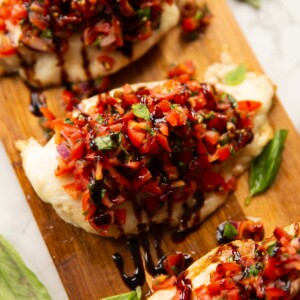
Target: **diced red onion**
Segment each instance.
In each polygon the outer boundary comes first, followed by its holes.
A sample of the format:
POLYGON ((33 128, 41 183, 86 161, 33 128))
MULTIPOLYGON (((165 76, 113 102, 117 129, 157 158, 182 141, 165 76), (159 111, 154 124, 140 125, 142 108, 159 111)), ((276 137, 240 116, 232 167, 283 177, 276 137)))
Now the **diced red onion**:
POLYGON ((69 157, 70 156, 70 152, 66 145, 62 144, 58 144, 60 145, 57 145, 57 151, 62 158, 65 159, 69 157))

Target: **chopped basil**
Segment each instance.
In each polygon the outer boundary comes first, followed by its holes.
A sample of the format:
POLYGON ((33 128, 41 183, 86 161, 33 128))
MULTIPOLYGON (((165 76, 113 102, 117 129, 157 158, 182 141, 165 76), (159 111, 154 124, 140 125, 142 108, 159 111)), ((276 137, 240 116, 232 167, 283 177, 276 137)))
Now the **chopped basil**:
POLYGON ((249 267, 248 272, 249 275, 256 276, 258 275, 260 271, 259 270, 256 266, 257 265, 253 265, 249 267))
POLYGON ((0 234, 0 280, 1 284, 0 289, 0 299, 32 299, 47 300, 51 299, 50 295, 45 287, 39 280, 36 276, 25 264, 23 260, 19 254, 8 241, 6 241, 0 234))
POLYGON ((69 118, 65 118, 64 121, 65 124, 74 124, 73 121, 69 118))
POLYGON ((230 222, 226 222, 225 226, 224 227, 223 234, 223 238, 230 240, 236 239, 235 238, 238 234, 238 230, 236 229, 234 225, 233 226, 230 222))
POLYGON ((245 65, 244 64, 240 64, 234 69, 227 73, 224 78, 224 83, 228 85, 233 86, 238 85, 244 81, 247 71, 247 69, 245 65))
POLYGON ((288 132, 287 130, 277 130, 274 137, 267 145, 259 156, 255 158, 252 164, 250 172, 250 197, 251 197, 268 189, 274 181, 278 172, 282 159, 282 154, 284 147, 284 145, 288 132))
POLYGON ((146 105, 141 103, 137 103, 132 105, 132 108, 134 115, 138 117, 146 120, 150 120, 150 113, 146 105))
POLYGON ((197 11, 194 18, 196 19, 194 20, 200 21, 204 16, 204 14, 202 10, 200 9, 198 10, 197 11))
POLYGON ((239 0, 240 2, 244 2, 250 5, 251 5, 256 8, 260 8, 261 4, 261 1, 259 0, 239 0))
POLYGON ((136 291, 131 291, 128 293, 126 293, 109 297, 103 298, 99 300, 141 300, 142 298, 142 294, 141 287, 139 286, 134 290, 136 291))
POLYGON ((275 255, 277 250, 278 250, 278 246, 276 241, 274 241, 271 245, 270 244, 267 250, 267 251, 270 256, 274 256, 275 255))
POLYGON ((91 147, 92 149, 97 151, 112 150, 118 147, 120 143, 120 134, 118 133, 115 133, 104 136, 99 136, 94 139, 91 143, 91 147))
POLYGON ((103 122, 103 118, 100 114, 96 119, 97 123, 102 124, 103 122))
POLYGON ((137 10, 137 12, 136 12, 138 17, 143 20, 145 18, 147 20, 149 20, 151 15, 151 7, 147 7, 147 8, 137 10))
POLYGON ((52 31, 48 28, 44 30, 40 35, 41 38, 46 38, 50 39, 54 36, 53 35, 52 31))

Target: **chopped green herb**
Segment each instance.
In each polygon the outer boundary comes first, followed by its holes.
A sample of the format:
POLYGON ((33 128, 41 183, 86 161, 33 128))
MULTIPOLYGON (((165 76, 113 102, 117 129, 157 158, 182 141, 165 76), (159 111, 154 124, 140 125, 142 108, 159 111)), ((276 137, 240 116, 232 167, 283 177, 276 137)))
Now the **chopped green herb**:
POLYGON ((40 35, 41 38, 46 38, 50 39, 54 36, 53 35, 52 31, 48 28, 44 30, 40 35))
POLYGON ((97 123, 102 124, 103 122, 103 118, 100 114, 96 119, 97 123))
POLYGON ((128 293, 126 293, 109 297, 103 298, 99 300, 141 300, 142 298, 142 294, 141 287, 138 286, 135 291, 131 291, 128 293))
POLYGON ((137 103, 132 105, 132 108, 134 115, 138 117, 146 120, 150 120, 150 113, 146 105, 141 103, 137 103))
POLYGON ((26 266, 23 260, 19 254, 8 241, 6 241, 0 234, 0 280, 1 284, 0 293, 0 299, 7 299, 5 300, 14 299, 29 299, 50 300, 51 298, 45 286, 41 283, 34 273, 26 266))
POLYGON ((151 15, 151 7, 147 7, 147 8, 137 10, 137 12, 136 12, 138 17, 140 18, 138 19, 142 19, 146 18, 144 19, 149 20, 151 15))
POLYGON ((247 69, 245 65, 244 64, 240 64, 234 69, 227 73, 224 78, 224 83, 228 85, 233 86, 238 85, 244 81, 247 71, 247 69))
POLYGON ((120 142, 120 137, 119 133, 115 133, 109 135, 96 137, 92 142, 92 147, 90 148, 94 149, 97 148, 95 149, 99 151, 102 150, 112 150, 118 147, 120 142))
POLYGON ((65 124, 74 124, 73 121, 69 118, 65 118, 64 121, 65 124))
POLYGON ((249 275, 256 276, 258 275, 260 271, 256 266, 257 265, 253 265, 249 267, 248 272, 249 275))
POLYGON ((238 232, 234 225, 233 225, 229 222, 227 222, 224 227, 223 233, 223 237, 226 239, 234 239, 238 234, 238 232))
POLYGON ((267 251, 270 256, 274 256, 276 254, 277 246, 277 242, 275 241, 268 247, 267 251))

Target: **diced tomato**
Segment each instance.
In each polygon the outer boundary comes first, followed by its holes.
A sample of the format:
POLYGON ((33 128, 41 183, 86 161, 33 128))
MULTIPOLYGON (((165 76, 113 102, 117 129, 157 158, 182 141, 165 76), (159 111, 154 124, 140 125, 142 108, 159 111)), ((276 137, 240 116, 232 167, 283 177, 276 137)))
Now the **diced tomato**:
POLYGON ((173 110, 172 110, 169 112, 168 113, 166 117, 166 121, 173 127, 177 126, 178 122, 178 114, 173 110))
POLYGON ((113 210, 114 214, 114 224, 119 225, 117 226, 121 226, 125 224, 126 222, 127 214, 126 209, 115 209, 113 210))
POLYGON ((287 299, 289 297, 289 293, 288 292, 278 288, 273 287, 275 288, 267 288, 266 291, 266 299, 270 300, 287 299))
POLYGON ((217 144, 220 137, 220 136, 219 132, 211 130, 207 130, 205 133, 204 138, 206 141, 213 145, 217 144))
POLYGON ((27 17, 27 11, 25 6, 23 5, 25 4, 17 3, 15 5, 14 3, 11 13, 11 19, 13 23, 14 23, 23 19, 27 17))
POLYGON ((71 156, 70 158, 75 161, 80 159, 84 156, 86 149, 86 145, 85 140, 79 140, 75 145, 71 152, 71 156))
POLYGON ((138 100, 135 94, 134 95, 134 90, 132 88, 129 84, 125 84, 123 87, 123 99, 125 107, 128 105, 130 105, 138 103, 138 100))
POLYGON ((80 193, 76 188, 76 183, 74 182, 67 184, 63 186, 64 190, 70 195, 72 199, 77 200, 80 194, 80 193))
POLYGON ((158 281, 158 279, 155 279, 152 284, 152 287, 153 291, 164 290, 165 290, 174 286, 176 282, 176 277, 174 276, 169 277, 165 276, 163 281, 158 281))
POLYGON ((276 238, 281 244, 285 246, 285 245, 289 245, 289 243, 291 240, 292 239, 290 235, 283 229, 279 227, 276 227, 273 233, 276 238))
MULTIPOLYGON (((168 75, 171 78, 177 77, 185 74, 190 76, 193 75, 194 75, 196 69, 194 63, 190 60, 186 61, 182 62, 184 63, 179 63, 169 70, 168 75)), ((187 77, 189 78, 191 77, 187 77)))
POLYGON ((250 100, 252 101, 238 101, 238 110, 244 111, 248 111, 248 112, 257 110, 258 109, 261 107, 262 103, 258 101, 254 101, 250 100))
POLYGON ((133 186, 134 191, 138 191, 146 182, 152 178, 152 176, 149 170, 145 167, 143 167, 138 173, 135 177, 132 184, 133 186))
POLYGON ((16 49, 15 48, 12 44, 8 36, 0 33, 0 56, 9 56, 16 53, 16 49))
POLYGON ((169 275, 173 275, 178 276, 179 273, 185 269, 185 261, 184 254, 180 252, 175 254, 169 255, 165 258, 163 262, 163 266, 166 271, 169 275))
POLYGON ((224 161, 231 157, 231 152, 233 148, 232 147, 234 146, 227 144, 227 145, 219 147, 217 150, 218 156, 221 161, 224 161))
POLYGON ((129 138, 132 144, 137 148, 141 146, 146 135, 146 133, 141 132, 134 129, 133 126, 133 122, 135 121, 130 121, 128 122, 127 133, 129 138))
POLYGON ((276 271, 276 261, 274 257, 269 257, 269 258, 262 274, 263 279, 264 278, 268 278, 270 280, 275 280, 277 278, 276 271))
POLYGON ((162 134, 158 132, 156 134, 156 138, 158 142, 166 151, 170 152, 172 151, 169 145, 168 138, 162 134))
POLYGON ((185 18, 183 19, 181 24, 184 31, 188 32, 192 32, 196 30, 197 30, 197 29, 199 25, 198 21, 194 18, 196 17, 188 17, 190 18, 185 18))
POLYGON ((162 84, 163 85, 158 85, 151 89, 150 92, 151 96, 160 100, 171 100, 176 94, 180 94, 180 90, 181 88, 179 83, 174 80, 169 80, 162 84))
POLYGON ((214 295, 215 293, 216 295, 218 294, 223 290, 227 290, 236 289, 237 287, 234 282, 231 278, 226 278, 210 283, 207 287, 207 288, 210 294, 214 295))
POLYGON ((119 47, 123 46, 124 42, 122 32, 120 21, 115 17, 113 17, 112 21, 113 29, 114 27, 115 41, 117 46, 119 47))

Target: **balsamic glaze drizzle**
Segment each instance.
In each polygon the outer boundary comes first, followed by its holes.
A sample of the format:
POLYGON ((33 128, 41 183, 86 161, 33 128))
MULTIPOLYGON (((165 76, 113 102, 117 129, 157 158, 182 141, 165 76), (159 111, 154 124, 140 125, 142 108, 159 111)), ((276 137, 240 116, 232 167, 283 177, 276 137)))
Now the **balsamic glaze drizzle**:
POLYGON ((30 88, 30 100, 29 109, 32 114, 37 117, 42 117, 43 115, 40 110, 40 108, 46 105, 46 99, 44 94, 43 93, 43 92, 33 88, 30 88))
POLYGON ((136 289, 139 286, 143 286, 143 285, 145 281, 145 273, 139 247, 139 243, 137 239, 132 238, 127 241, 127 244, 129 248, 134 264, 135 269, 134 274, 133 276, 128 276, 124 271, 124 261, 122 257, 119 253, 115 253, 112 257, 116 266, 118 269, 122 279, 125 285, 132 290, 136 289))
POLYGON ((153 262, 152 255, 151 257, 149 243, 148 239, 144 239, 142 240, 142 244, 144 251, 144 255, 145 265, 148 272, 152 277, 156 276, 160 274, 165 274, 165 271, 163 267, 163 260, 165 259, 166 255, 157 255, 158 259, 158 263, 155 267, 155 265, 153 262))

